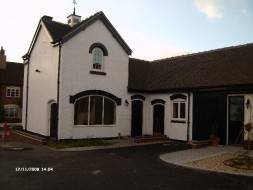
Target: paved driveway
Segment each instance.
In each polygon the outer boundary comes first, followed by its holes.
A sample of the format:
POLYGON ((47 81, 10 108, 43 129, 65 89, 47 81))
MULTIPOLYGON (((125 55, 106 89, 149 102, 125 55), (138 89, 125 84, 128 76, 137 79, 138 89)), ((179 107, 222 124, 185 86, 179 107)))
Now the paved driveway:
POLYGON ((159 154, 179 150, 186 149, 185 145, 179 143, 168 145, 152 145, 137 147, 133 147, 117 149, 88 151, 84 152, 57 152, 41 147, 36 147, 32 150, 22 151, 0 151, 0 190, 22 190, 30 189, 34 190, 47 189, 51 189, 55 190, 60 189, 81 189, 88 190, 92 189, 109 190, 157 190, 162 189, 166 190, 173 189, 181 189, 185 190, 192 189, 199 189, 203 190, 210 189, 252 189, 253 185, 253 178, 219 174, 188 169, 164 163, 159 158, 159 154), (53 168, 55 171, 23 172, 16 172, 15 167, 32 167, 53 168))

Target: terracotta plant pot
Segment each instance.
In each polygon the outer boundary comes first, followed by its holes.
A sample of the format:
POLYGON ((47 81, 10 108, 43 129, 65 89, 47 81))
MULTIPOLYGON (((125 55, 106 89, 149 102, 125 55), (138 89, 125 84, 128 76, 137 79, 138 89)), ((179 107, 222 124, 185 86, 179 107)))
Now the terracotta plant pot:
POLYGON ((216 146, 220 144, 220 138, 212 138, 211 141, 212 146, 216 146))

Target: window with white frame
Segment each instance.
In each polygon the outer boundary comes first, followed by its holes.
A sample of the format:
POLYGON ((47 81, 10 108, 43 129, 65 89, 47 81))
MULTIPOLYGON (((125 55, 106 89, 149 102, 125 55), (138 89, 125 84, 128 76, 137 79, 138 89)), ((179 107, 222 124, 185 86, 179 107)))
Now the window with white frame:
POLYGON ((16 97, 16 98, 20 97, 20 87, 7 87, 6 90, 6 97, 16 97))
POLYGON ((92 52, 92 69, 95 70, 102 71, 103 67, 102 69, 103 65, 103 57, 104 57, 102 49, 101 49, 97 47, 93 49, 92 52))
POLYGON ((185 120, 186 118, 186 101, 184 100, 173 100, 172 105, 172 116, 173 120, 185 120))
POLYGON ((5 118, 19 118, 19 110, 20 110, 18 105, 5 105, 4 108, 4 114, 5 118))
POLYGON ((80 99, 75 102, 74 125, 111 125, 115 124, 116 116, 116 103, 110 99, 106 97, 102 96, 90 95, 92 96, 87 96, 80 99))

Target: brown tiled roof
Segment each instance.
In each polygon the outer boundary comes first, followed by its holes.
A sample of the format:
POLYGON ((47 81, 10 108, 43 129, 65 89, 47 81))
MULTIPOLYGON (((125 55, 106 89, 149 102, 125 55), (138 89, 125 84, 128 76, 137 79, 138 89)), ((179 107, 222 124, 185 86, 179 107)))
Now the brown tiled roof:
POLYGON ((151 62, 130 58, 129 65, 129 83, 128 87, 130 91, 144 91, 148 92, 176 90, 199 88, 219 87, 241 85, 253 85, 253 43, 244 45, 220 49, 210 51, 187 55, 152 61, 151 62))
POLYGON ((14 62, 7 62, 6 65, 6 69, 0 70, 0 86, 1 84, 8 85, 13 85, 22 86, 23 84, 24 66, 23 64, 14 62))

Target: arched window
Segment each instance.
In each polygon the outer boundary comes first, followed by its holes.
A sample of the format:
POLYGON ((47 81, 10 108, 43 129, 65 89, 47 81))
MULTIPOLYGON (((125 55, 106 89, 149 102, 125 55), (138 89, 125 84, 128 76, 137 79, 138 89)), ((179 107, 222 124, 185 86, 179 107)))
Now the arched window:
POLYGON ((116 120, 116 102, 105 96, 91 95, 92 96, 87 96, 77 100, 75 103, 75 107, 74 124, 77 125, 111 125, 115 124, 116 120))
POLYGON ((99 48, 97 47, 92 50, 93 60, 92 69, 97 70, 102 70, 103 60, 103 51, 99 48))

